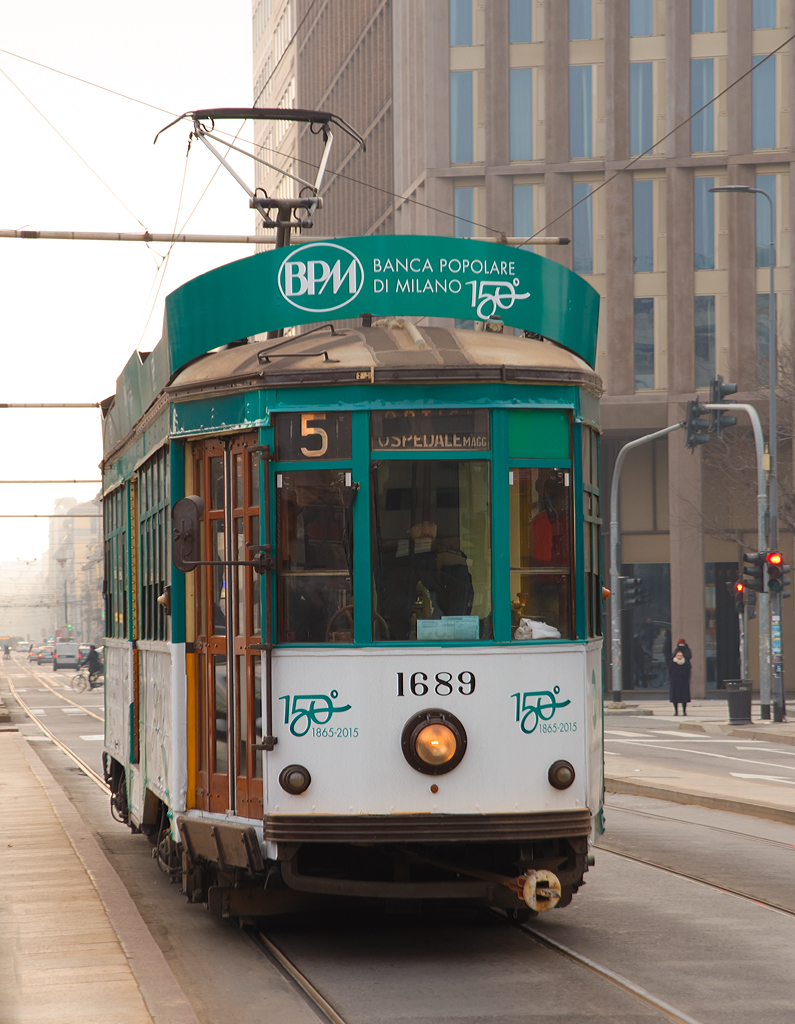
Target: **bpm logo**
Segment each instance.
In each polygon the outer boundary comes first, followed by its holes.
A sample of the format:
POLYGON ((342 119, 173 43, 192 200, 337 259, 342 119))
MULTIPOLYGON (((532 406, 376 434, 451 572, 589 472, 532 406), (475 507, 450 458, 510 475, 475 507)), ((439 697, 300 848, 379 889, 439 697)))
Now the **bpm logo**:
POLYGON ((297 308, 311 312, 325 313, 342 308, 353 300, 361 291, 364 276, 362 264, 356 255, 343 247, 332 243, 318 242, 294 248, 280 266, 278 277, 279 289, 284 299, 297 308))

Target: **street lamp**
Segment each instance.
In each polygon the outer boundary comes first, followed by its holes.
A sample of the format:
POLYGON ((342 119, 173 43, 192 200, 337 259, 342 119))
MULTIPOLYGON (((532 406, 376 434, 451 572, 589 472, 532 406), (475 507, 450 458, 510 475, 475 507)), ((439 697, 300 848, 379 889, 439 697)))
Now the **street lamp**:
MULTIPOLYGON (((763 190, 744 185, 713 186, 709 192, 761 194, 768 200, 770 214, 769 261, 768 347, 769 377, 769 440, 770 458, 769 481, 769 515, 768 550, 777 550, 778 545, 777 526, 777 429, 776 410, 777 354, 775 331, 774 297, 775 237, 775 217, 773 200, 769 194, 763 190)), ((780 635, 781 627, 781 596, 775 593, 768 596, 772 621, 774 642, 773 649, 773 708, 775 721, 783 721, 784 711, 783 672, 780 635)), ((770 707, 766 703, 762 691, 762 673, 760 674, 761 719, 770 719, 770 707)), ((769 623, 765 638, 765 652, 769 658, 769 623)), ((764 626, 760 613, 760 627, 764 626)))

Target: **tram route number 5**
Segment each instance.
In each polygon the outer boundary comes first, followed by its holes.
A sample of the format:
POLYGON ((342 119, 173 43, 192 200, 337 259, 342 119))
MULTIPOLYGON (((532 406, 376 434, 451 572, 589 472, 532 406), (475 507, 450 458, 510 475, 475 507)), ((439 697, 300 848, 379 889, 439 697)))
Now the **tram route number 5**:
MULTIPOLYGON (((432 687, 436 695, 443 696, 451 695, 455 686, 452 673, 444 671, 436 673, 434 679, 429 682, 429 676, 423 672, 419 671, 411 674, 409 682, 409 689, 414 696, 425 696, 432 687)), ((476 680, 474 674, 468 670, 458 673, 457 682, 461 684, 456 687, 460 693, 468 696, 475 692, 476 680)), ((397 693, 399 697, 405 696, 404 683, 404 672, 397 672, 397 693)))
POLYGON ((328 432, 322 427, 309 425, 317 421, 322 421, 326 419, 326 413, 309 413, 307 414, 301 414, 301 437, 309 437, 315 435, 321 437, 321 446, 319 449, 301 447, 300 451, 306 457, 320 457, 327 452, 329 444, 328 432))

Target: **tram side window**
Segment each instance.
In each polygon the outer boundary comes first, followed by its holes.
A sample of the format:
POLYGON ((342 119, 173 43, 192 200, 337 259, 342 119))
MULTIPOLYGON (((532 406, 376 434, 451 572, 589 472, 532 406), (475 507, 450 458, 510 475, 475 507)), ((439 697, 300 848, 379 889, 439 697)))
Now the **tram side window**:
POLYGON ((277 559, 278 637, 280 642, 316 643, 353 642, 353 597, 352 578, 353 558, 352 503, 355 493, 351 486, 351 471, 311 469, 277 473, 277 559))
POLYGON ((515 639, 554 639, 556 631, 561 638, 572 638, 572 595, 571 474, 568 469, 540 468, 512 469, 509 476, 510 569, 512 632, 515 639))
POLYGON ((488 460, 424 460, 377 461, 373 465, 372 553, 374 606, 373 639, 397 641, 480 640, 492 638, 491 565, 491 535, 488 460))
POLYGON ((105 608, 106 632, 109 637, 124 638, 127 634, 127 598, 126 581, 127 521, 125 488, 121 487, 104 499, 105 608))
POLYGON ((167 448, 162 448, 142 467, 139 472, 140 614, 140 639, 163 640, 168 638, 168 619, 164 607, 158 603, 158 598, 165 592, 168 557, 167 547, 168 533, 167 527, 169 503, 168 490, 168 465, 167 448))

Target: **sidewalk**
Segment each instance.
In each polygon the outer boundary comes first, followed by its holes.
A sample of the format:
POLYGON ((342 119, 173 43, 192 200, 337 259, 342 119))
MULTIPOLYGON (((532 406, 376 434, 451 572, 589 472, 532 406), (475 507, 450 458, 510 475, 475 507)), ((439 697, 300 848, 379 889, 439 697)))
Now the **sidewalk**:
MULTIPOLYGON (((605 768, 605 789, 607 793, 620 793, 645 796, 680 803, 716 808, 787 823, 795 824, 795 787, 757 780, 724 777, 708 773, 669 767, 647 761, 632 754, 622 754, 620 761, 607 757, 605 768)), ((795 744, 795 722, 777 723, 759 720, 759 705, 756 701, 752 708, 752 724, 743 726, 729 726, 726 704, 719 701, 694 701, 688 705, 687 717, 674 717, 671 703, 660 701, 642 701, 639 710, 645 715, 637 721, 641 727, 649 718, 649 711, 656 722, 666 718, 666 724, 682 733, 718 735, 791 747, 795 744)), ((611 714, 630 715, 639 711, 633 707, 616 712, 605 707, 606 725, 611 714)))
POLYGON ((25 739, 13 730, 0 731, 0 994, 0 1024, 94 1024, 153 1024, 198 1024, 197 1018, 125 888, 76 811, 25 739))

